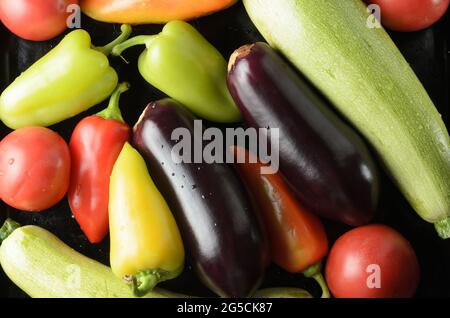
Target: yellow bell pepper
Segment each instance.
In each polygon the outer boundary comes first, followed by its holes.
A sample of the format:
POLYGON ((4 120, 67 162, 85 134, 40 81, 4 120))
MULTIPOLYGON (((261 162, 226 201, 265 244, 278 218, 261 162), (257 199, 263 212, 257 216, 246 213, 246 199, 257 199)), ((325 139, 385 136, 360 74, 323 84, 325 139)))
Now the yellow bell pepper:
POLYGON ((183 271, 185 254, 181 236, 174 218, 166 202, 151 179, 144 160, 141 156, 130 144, 126 143, 123 148, 114 166, 110 180, 109 213, 111 247, 110 252, 111 267, 114 274, 124 279, 131 284, 133 290, 137 296, 142 296, 151 290, 160 282, 177 277, 183 271))

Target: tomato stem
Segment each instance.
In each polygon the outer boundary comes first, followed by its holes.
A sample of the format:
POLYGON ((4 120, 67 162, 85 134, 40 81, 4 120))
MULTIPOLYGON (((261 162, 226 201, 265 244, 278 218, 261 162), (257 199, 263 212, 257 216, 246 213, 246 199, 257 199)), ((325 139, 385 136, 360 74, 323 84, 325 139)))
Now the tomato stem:
POLYGON ((101 117, 107 120, 114 120, 122 122, 124 122, 120 109, 119 102, 121 94, 127 91, 130 87, 129 83, 125 82, 123 82, 117 86, 110 98, 108 107, 102 111, 98 113, 97 112, 97 116, 101 117))
POLYGON ((0 229, 0 243, 4 241, 12 232, 21 226, 20 224, 9 218, 8 218, 0 229))

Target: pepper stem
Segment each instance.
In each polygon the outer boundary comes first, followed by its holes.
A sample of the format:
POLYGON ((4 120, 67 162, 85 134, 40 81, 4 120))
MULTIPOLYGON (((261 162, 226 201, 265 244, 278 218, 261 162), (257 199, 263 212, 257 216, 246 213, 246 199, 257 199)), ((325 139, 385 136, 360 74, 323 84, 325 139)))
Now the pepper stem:
POLYGON ((330 293, 326 282, 321 272, 322 268, 322 263, 320 262, 318 263, 313 265, 308 268, 302 272, 305 277, 309 278, 313 278, 320 286, 322 290, 322 293, 321 298, 330 298, 330 293))
POLYGON ((114 47, 127 40, 131 34, 132 30, 131 26, 127 24, 122 24, 121 27, 121 34, 114 40, 108 44, 104 46, 100 47, 94 47, 94 49, 106 55, 110 55, 114 47))
POLYGON ((107 108, 98 113, 97 112, 97 116, 101 117, 107 120, 114 120, 122 122, 124 122, 120 109, 119 102, 121 94, 127 91, 130 87, 129 83, 125 82, 123 82, 118 85, 113 93, 110 98, 109 103, 107 108))
POLYGON ((15 230, 21 226, 20 224, 9 218, 8 218, 0 229, 0 243, 1 243, 15 230))
POLYGON ((131 284, 131 288, 135 296, 139 297, 143 297, 149 292, 153 290, 158 283, 175 278, 180 274, 183 268, 182 269, 172 272, 159 269, 148 270, 140 271, 136 274, 131 276, 125 276, 124 278, 127 282, 131 284))
POLYGON ((450 217, 448 217, 435 223, 434 224, 435 228, 438 234, 442 239, 446 239, 450 238, 450 217))
POLYGON ((111 52, 112 56, 121 56, 122 52, 126 50, 131 47, 138 45, 144 45, 148 48, 149 46, 158 35, 140 35, 129 39, 114 46, 111 52))

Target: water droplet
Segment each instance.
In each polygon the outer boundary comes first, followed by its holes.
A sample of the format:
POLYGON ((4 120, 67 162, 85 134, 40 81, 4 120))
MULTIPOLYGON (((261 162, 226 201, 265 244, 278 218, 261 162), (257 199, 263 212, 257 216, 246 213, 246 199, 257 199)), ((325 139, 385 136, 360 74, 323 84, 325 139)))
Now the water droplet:
POLYGON ((197 170, 201 170, 201 167, 197 167, 197 170))
POLYGON ((217 227, 217 223, 214 223, 214 226, 217 227))
POLYGON ((181 185, 182 190, 184 187, 184 185, 181 185))
POLYGON ((76 217, 72 214, 71 217, 73 219, 76 217))
POLYGON ((164 166, 164 162, 161 162, 161 165, 164 166))
POLYGON ((200 196, 203 198, 201 199, 205 199, 205 196, 204 195, 200 196))
POLYGON ((161 145, 162 150, 164 147, 164 145, 161 145))
POLYGON ((43 193, 47 192, 47 189, 46 188, 42 188, 41 190, 43 193))
POLYGON ((182 175, 183 178, 185 178, 185 175, 182 175))
POLYGON ((197 186, 195 184, 191 186, 193 190, 197 188, 197 186))
POLYGON ((170 174, 172 175, 173 178, 175 175, 175 173, 170 174))
POLYGON ((10 165, 14 164, 15 160, 14 158, 10 158, 8 161, 9 166, 10 165))

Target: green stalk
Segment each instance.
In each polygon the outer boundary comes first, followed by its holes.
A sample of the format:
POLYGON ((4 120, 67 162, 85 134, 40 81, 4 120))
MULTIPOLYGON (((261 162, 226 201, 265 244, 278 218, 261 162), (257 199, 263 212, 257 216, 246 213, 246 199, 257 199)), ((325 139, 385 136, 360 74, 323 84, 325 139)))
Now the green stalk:
POLYGON ((121 56, 122 52, 126 50, 131 47, 139 45, 144 45, 148 48, 151 44, 153 41, 158 35, 141 35, 129 39, 125 41, 114 46, 111 52, 112 56, 121 56))
POLYGON ((322 263, 320 262, 318 263, 313 265, 308 268, 302 272, 305 277, 309 278, 313 278, 320 286, 322 290, 322 293, 321 298, 330 298, 330 293, 326 282, 321 272, 322 268, 322 263))
POLYGON ((447 218, 434 223, 435 228, 438 234, 441 238, 446 239, 450 238, 450 217, 447 218))
POLYGON ((94 47, 94 49, 106 55, 110 55, 114 47, 120 44, 126 40, 128 39, 131 34, 132 30, 131 26, 127 24, 122 24, 121 27, 121 34, 114 40, 108 44, 104 46, 100 47, 94 47))
POLYGON ((142 297, 152 291, 158 283, 175 278, 181 274, 183 268, 179 268, 181 269, 171 272, 160 269, 145 270, 141 271, 134 275, 124 277, 125 281, 132 285, 131 286, 134 295, 138 297, 142 297))
POLYGON ((122 122, 124 122, 120 109, 119 102, 121 94, 127 91, 130 87, 129 83, 125 82, 123 82, 118 85, 113 93, 110 98, 108 107, 97 114, 97 116, 99 116, 107 120, 114 120, 122 122))
POLYGON ((9 218, 8 218, 0 229, 0 244, 15 230, 21 226, 20 224, 9 218))

